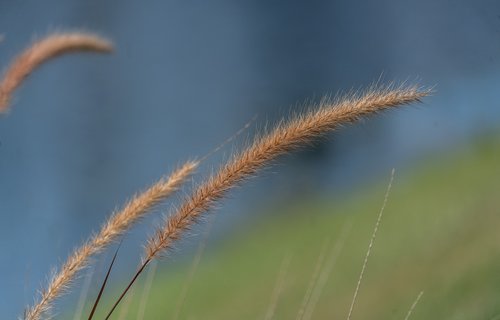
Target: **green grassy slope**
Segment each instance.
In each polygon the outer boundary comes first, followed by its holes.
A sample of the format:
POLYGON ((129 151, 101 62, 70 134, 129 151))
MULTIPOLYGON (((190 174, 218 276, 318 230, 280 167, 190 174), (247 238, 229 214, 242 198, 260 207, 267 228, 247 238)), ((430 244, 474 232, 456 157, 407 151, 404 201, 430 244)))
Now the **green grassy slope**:
MULTIPOLYGON (((472 147, 433 162, 412 173, 398 171, 354 310, 353 319, 403 319, 420 291, 425 292, 410 319, 497 319, 500 315, 500 139, 476 144, 472 147)), ((325 252, 321 279, 313 292, 305 314, 311 319, 346 319, 353 293, 375 222, 382 203, 386 186, 384 181, 378 186, 355 194, 341 203, 325 200, 316 200, 283 210, 286 214, 269 215, 269 220, 260 215, 261 222, 204 256, 191 284, 179 319, 263 319, 273 303, 273 293, 281 271, 284 280, 275 304, 274 319, 296 319, 321 253, 325 252), (282 268, 288 254, 290 258, 288 268, 282 268)), ((173 267, 156 276, 147 304, 145 319, 171 319, 189 268, 189 264, 173 267)), ((144 278, 135 289, 127 318, 135 320, 144 278)))

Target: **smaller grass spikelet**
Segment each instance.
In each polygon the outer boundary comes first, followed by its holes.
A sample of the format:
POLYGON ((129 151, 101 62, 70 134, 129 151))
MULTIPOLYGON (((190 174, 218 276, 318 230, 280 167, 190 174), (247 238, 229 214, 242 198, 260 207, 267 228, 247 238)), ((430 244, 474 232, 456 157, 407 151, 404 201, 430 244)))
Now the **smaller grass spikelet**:
POLYGON ((12 94, 33 71, 45 62, 49 60, 67 53, 84 52, 109 53, 114 49, 110 41, 93 34, 77 32, 73 33, 60 33, 53 34, 35 42, 23 52, 17 56, 6 70, 0 83, 0 113, 4 113, 8 110, 10 103, 12 94))

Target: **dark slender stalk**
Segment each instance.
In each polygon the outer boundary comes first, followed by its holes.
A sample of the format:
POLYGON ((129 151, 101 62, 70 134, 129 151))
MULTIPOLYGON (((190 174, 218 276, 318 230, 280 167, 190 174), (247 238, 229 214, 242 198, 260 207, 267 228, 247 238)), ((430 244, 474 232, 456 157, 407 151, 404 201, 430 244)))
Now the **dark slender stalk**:
POLYGON ((109 312, 105 318, 105 320, 108 320, 118 305, 125 296, 136 280, 144 270, 147 265, 151 262, 151 259, 146 259, 143 263, 134 276, 125 289, 117 300, 114 304, 112 308, 109 312))
POLYGON ((98 305, 105 288, 106 285, 113 266, 117 256, 119 250, 121 246, 121 241, 117 248, 110 265, 107 271, 107 273, 101 287, 92 309, 88 318, 88 320, 92 320, 93 316, 98 305))

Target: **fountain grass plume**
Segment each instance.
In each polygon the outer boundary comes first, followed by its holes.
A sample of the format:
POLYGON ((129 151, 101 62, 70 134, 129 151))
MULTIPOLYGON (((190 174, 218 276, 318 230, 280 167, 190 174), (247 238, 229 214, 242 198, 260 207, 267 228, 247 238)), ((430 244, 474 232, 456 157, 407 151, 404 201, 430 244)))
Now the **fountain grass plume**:
POLYGON ((34 42, 32 45, 17 56, 6 70, 0 83, 0 113, 4 113, 8 110, 10 103, 12 94, 34 70, 47 61, 64 54, 78 52, 87 52, 108 53, 113 50, 113 45, 107 40, 97 35, 86 33, 76 32, 74 33, 56 33, 34 42))
POLYGON ((191 227, 206 212, 210 211, 218 201, 222 199, 230 190, 255 174, 261 169, 268 165, 279 156, 311 143, 320 137, 342 125, 352 123, 372 114, 418 101, 431 92, 420 89, 416 86, 384 87, 373 87, 363 94, 351 94, 342 99, 337 99, 333 101, 323 100, 318 109, 296 116, 287 122, 282 122, 270 133, 262 137, 258 137, 250 147, 234 157, 216 173, 194 191, 191 197, 186 200, 175 213, 171 214, 165 221, 164 225, 158 228, 156 232, 150 239, 145 249, 144 262, 157 258, 163 252, 171 248, 172 244, 182 236, 183 232, 191 227))

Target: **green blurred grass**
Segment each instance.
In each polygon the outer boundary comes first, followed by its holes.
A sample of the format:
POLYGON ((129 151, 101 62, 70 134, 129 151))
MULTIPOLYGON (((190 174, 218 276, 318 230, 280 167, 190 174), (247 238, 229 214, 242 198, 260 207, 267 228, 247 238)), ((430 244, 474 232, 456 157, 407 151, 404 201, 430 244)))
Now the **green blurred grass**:
MULTIPOLYGON (((428 162, 412 172, 397 172, 390 197, 361 288, 352 319, 403 319, 420 291, 425 292, 410 319, 495 319, 500 310, 500 139, 488 138, 455 152, 428 162)), ((326 199, 315 199, 290 208, 282 208, 278 214, 259 215, 259 223, 205 254, 191 284, 179 319, 263 319, 269 307, 282 262, 287 253, 291 254, 291 261, 276 306, 274 319, 295 319, 325 241, 330 241, 325 259, 329 259, 343 227, 351 226, 332 269, 324 273, 329 275, 312 315, 312 319, 345 319, 372 231, 383 200, 387 181, 351 195, 340 203, 326 199)), ((147 303, 145 319, 171 319, 189 268, 189 262, 182 264, 173 264, 157 275, 147 303)), ((145 276, 135 288, 127 319, 135 319, 145 276)), ((118 319, 119 309, 114 318, 118 319)))

